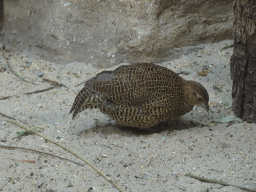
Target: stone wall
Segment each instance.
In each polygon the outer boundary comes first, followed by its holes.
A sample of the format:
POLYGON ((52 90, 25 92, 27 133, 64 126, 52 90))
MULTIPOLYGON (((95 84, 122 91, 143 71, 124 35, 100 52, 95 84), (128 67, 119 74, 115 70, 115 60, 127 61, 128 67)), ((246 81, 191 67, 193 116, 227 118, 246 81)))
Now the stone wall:
POLYGON ((3 39, 1 43, 14 49, 30 51, 45 59, 54 60, 55 62, 64 64, 73 61, 79 61, 91 63, 98 67, 104 66, 107 67, 125 61, 133 62, 144 61, 158 62, 167 59, 171 59, 170 54, 172 49, 179 47, 219 41, 232 38, 233 8, 233 0, 21 0, 4 0, 4 26, 1 35, 3 39))

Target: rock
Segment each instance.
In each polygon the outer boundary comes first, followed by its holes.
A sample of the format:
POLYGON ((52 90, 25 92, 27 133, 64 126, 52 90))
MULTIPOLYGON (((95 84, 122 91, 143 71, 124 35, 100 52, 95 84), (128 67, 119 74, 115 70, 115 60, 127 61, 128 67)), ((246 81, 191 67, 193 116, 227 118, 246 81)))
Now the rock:
MULTIPOLYGON (((226 39, 232 39, 233 11, 233 0, 200 0, 174 1, 166 0, 150 1, 146 0, 136 1, 135 0, 129 1, 64 1, 59 0, 51 1, 35 1, 25 0, 23 1, 6 1, 4 5, 5 10, 4 37, 4 41, 7 46, 14 47, 21 50, 28 50, 33 52, 41 57, 63 64, 75 61, 96 64, 97 67, 108 67, 126 61, 132 62, 143 61, 147 61, 158 62, 175 57, 180 56, 178 51, 171 52, 173 49, 185 46, 190 46, 204 43, 220 41, 226 39)), ((185 55, 195 50, 194 48, 187 50, 183 50, 185 55)))
POLYGON ((0 72, 5 72, 6 71, 6 67, 1 67, 0 70, 0 72))
POLYGON ((7 139, 5 138, 1 138, 0 141, 3 142, 7 142, 7 139))
POLYGON ((95 188, 94 187, 90 187, 87 192, 92 192, 95 188))
POLYGON ((210 68, 209 65, 203 65, 202 69, 204 70, 208 70, 210 68))
POLYGON ((41 77, 45 74, 41 71, 38 71, 37 74, 38 77, 41 77))
POLYGON ((214 85, 212 86, 214 90, 216 90, 220 92, 222 91, 221 87, 216 85, 214 85))
POLYGON ((205 76, 211 71, 209 70, 203 70, 197 73, 199 74, 197 75, 201 76, 205 76))

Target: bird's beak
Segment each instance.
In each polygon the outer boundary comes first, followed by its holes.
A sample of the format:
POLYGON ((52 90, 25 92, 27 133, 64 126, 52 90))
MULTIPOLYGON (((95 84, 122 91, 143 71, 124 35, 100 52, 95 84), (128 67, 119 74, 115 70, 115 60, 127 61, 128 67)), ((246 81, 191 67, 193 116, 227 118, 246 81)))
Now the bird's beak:
POLYGON ((200 103, 200 105, 203 109, 204 108, 208 113, 210 109, 209 108, 209 104, 207 103, 200 103))

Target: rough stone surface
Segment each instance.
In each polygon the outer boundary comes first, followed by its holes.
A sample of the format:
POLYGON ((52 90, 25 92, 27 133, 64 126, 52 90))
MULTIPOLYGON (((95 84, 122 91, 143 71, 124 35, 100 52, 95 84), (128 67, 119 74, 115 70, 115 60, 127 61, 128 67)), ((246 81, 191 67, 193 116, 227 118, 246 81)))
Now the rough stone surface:
POLYGON ((186 46, 219 41, 232 38, 233 8, 232 10, 233 0, 189 0, 185 1, 181 0, 156 0, 152 1, 144 0, 139 1, 133 0, 100 0, 96 1, 88 0, 49 0, 45 1, 33 0, 25 0, 21 1, 15 0, 9 0, 4 2, 4 14, 5 18, 2 32, 3 44, 14 49, 31 51, 43 58, 64 64, 74 60, 82 62, 91 63, 98 67, 108 67, 112 65, 126 61, 134 62, 143 61, 151 61, 158 62, 162 60, 169 60, 181 55, 179 50, 172 49, 186 46))

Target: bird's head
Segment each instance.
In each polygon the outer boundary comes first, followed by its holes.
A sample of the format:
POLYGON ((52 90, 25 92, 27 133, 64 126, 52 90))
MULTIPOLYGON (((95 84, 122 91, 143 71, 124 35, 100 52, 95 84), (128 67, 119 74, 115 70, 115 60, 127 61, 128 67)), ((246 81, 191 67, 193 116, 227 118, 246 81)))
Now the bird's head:
POLYGON ((188 100, 191 105, 196 106, 194 105, 200 106, 205 109, 206 109, 207 112, 209 112, 209 96, 207 91, 201 84, 194 81, 187 81, 188 85, 190 85, 188 89, 186 91, 188 96, 188 100))

